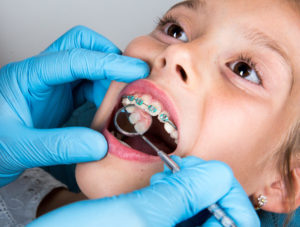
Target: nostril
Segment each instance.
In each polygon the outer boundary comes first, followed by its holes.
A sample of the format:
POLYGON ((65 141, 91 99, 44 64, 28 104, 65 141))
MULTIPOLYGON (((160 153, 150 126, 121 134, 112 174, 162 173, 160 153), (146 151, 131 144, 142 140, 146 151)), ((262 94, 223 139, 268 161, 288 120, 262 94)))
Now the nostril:
POLYGON ((183 81, 186 82, 188 78, 187 79, 187 75, 185 71, 180 65, 176 65, 176 71, 180 74, 183 81))
POLYGON ((163 68, 166 67, 167 63, 167 62, 166 58, 163 57, 157 60, 157 65, 159 68, 163 68))
POLYGON ((165 58, 163 58, 162 63, 162 67, 165 67, 167 63, 165 58))

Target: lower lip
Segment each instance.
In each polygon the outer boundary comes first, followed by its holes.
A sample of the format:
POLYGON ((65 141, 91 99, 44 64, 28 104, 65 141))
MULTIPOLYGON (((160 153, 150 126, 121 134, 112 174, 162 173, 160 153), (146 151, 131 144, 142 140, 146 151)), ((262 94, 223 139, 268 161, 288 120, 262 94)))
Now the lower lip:
POLYGON ((128 147, 119 142, 119 140, 114 137, 107 129, 104 129, 103 134, 105 137, 108 143, 108 152, 113 155, 117 156, 118 158, 131 161, 146 162, 151 162, 160 161, 160 159, 158 156, 154 156, 143 153, 134 149, 128 147))

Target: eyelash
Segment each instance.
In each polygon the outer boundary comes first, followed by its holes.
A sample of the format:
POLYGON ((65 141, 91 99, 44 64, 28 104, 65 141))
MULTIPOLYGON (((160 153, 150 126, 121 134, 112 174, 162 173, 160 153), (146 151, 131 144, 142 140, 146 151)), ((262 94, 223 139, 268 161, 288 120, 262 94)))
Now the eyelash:
MULTIPOLYGON (((246 54, 240 54, 236 60, 233 61, 239 61, 243 62, 247 64, 254 70, 257 75, 260 82, 261 83, 257 85, 263 85, 262 80, 261 74, 257 68, 257 63, 253 61, 252 57, 246 54)), ((170 23, 178 26, 181 27, 181 26, 177 20, 176 18, 171 15, 165 15, 164 17, 160 18, 158 18, 157 25, 160 30, 162 30, 166 25, 170 23)), ((229 64, 228 62, 227 66, 229 64)))
POLYGON ((171 23, 175 24, 176 25, 180 26, 178 22, 173 16, 169 15, 166 15, 162 18, 158 18, 158 22, 157 23, 159 28, 163 28, 166 24, 171 23))
POLYGON ((243 62, 247 64, 254 70, 257 75, 260 82, 259 86, 260 85, 262 85, 262 79, 261 74, 257 67, 257 63, 254 61, 253 61, 252 57, 246 54, 240 54, 236 60, 234 61, 239 61, 243 62))

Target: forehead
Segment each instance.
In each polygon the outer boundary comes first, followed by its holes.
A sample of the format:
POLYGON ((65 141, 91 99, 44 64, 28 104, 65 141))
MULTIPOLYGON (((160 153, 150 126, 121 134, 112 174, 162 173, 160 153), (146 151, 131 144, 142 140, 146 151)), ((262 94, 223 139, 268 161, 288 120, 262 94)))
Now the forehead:
POLYGON ((279 16, 287 15, 294 16, 296 15, 299 16, 300 10, 300 0, 187 0, 178 3, 173 6, 170 10, 178 8, 187 8, 196 11, 208 12, 213 13, 213 12, 217 13, 221 13, 223 14, 227 12, 230 13, 239 13, 240 16, 246 15, 248 13, 257 14, 262 12, 266 15, 270 15, 275 12, 279 16))
POLYGON ((300 11, 300 0, 187 0, 178 3, 171 7, 170 11, 174 9, 181 8, 186 8, 201 13, 209 13, 211 17, 222 16, 220 15, 235 17, 240 16, 240 17, 252 15, 253 19, 258 16, 265 18, 272 15, 272 19, 283 17, 288 20, 293 19, 291 20, 299 19, 300 11), (262 13, 264 15, 258 15, 262 13))
MULTIPOLYGON (((237 25, 246 22, 250 26, 257 27, 263 29, 267 32, 271 32, 277 29, 278 35, 277 33, 278 38, 285 35, 287 36, 291 34, 292 28, 294 32, 299 32, 300 19, 299 0, 187 0, 174 5, 169 11, 181 9, 192 11, 199 16, 206 16, 205 21, 203 19, 201 23, 217 22, 220 24, 231 23, 237 25), (279 31, 279 27, 289 32, 282 34, 283 30, 279 31)), ((201 19, 197 21, 201 22, 201 19)))

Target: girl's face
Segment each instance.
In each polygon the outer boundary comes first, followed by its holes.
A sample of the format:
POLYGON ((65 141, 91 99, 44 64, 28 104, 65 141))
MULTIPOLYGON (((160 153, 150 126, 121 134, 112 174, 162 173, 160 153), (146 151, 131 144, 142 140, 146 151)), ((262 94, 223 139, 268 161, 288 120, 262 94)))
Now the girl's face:
MULTIPOLYGON (((104 101, 96 114, 92 127, 103 132, 108 141, 108 154, 103 160, 77 165, 76 175, 78 183, 83 192, 90 198, 96 198, 128 192, 148 185, 150 177, 155 173, 163 170, 163 165, 158 157, 144 153, 152 152, 138 139, 124 139, 132 148, 126 146, 119 142, 111 132, 111 119, 122 100, 122 96, 132 95, 135 103, 141 98, 147 105, 141 104, 145 108, 156 106, 160 114, 155 116, 157 136, 149 135, 150 139, 166 152, 183 157, 192 155, 207 160, 220 160, 230 165, 235 175, 250 196, 275 177, 275 152, 287 133, 289 128, 299 114, 299 79, 295 75, 299 74, 300 27, 298 15, 286 1, 259 0, 240 1, 236 0, 222 1, 218 0, 202 1, 198 0, 181 3, 168 11, 157 27, 151 34, 134 39, 128 46, 123 54, 142 59, 151 66, 151 74, 147 79, 134 82, 127 85, 121 83, 113 82, 104 101), (170 122, 161 123, 157 120, 164 111, 169 115, 170 122)), ((137 121, 137 128, 143 129, 147 119, 140 111, 135 110, 132 115, 133 121, 137 121)), ((124 103, 130 102, 124 98, 124 103)))

